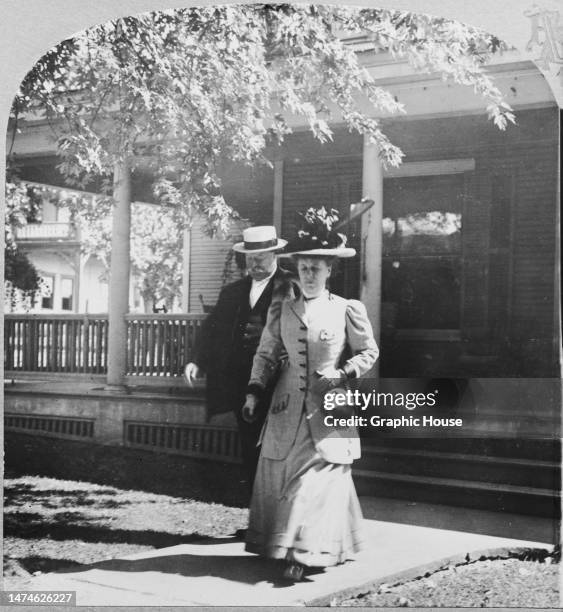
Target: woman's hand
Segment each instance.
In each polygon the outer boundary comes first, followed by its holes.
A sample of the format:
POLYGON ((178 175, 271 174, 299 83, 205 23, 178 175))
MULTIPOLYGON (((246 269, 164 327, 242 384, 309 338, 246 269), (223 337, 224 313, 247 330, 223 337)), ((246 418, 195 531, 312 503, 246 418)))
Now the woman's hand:
POLYGON ((331 389, 336 387, 343 382, 346 378, 343 370, 332 367, 328 367, 320 371, 315 372, 315 378, 312 384, 312 391, 322 395, 331 389))
POLYGON ((253 394, 247 394, 246 397, 245 403, 242 408, 242 417, 245 422, 249 423, 253 423, 258 418, 256 413, 256 409, 258 402, 258 398, 253 394))

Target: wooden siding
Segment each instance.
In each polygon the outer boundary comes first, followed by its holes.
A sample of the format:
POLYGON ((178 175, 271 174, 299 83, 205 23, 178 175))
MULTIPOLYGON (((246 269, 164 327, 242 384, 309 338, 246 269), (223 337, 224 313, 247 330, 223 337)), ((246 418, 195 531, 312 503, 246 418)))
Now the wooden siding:
MULTIPOLYGON (((445 159, 475 158, 475 171, 466 173, 462 221, 463 266, 460 341, 403 340, 401 348, 391 347, 398 356, 397 363, 412 365, 393 375, 447 375, 510 376, 557 376, 557 357, 554 341, 554 314, 559 298, 555 282, 555 265, 559 121, 557 108, 518 111, 517 125, 500 132, 483 115, 423 120, 387 120, 385 132, 405 153, 404 163, 445 159)), ((335 130, 335 142, 320 147, 308 133, 300 132, 289 137, 284 146, 284 191, 282 233, 286 238, 295 232, 297 213, 311 206, 327 205, 339 208, 361 194, 362 141, 342 130, 335 130)))
MULTIPOLYGON (((224 282, 224 276, 227 259, 235 241, 241 238, 243 223, 238 223, 233 226, 232 239, 210 238, 203 230, 205 223, 201 218, 194 222, 191 232, 190 245, 189 309, 189 313, 203 313, 200 297, 201 295, 205 304, 211 306, 215 304, 224 282)), ((232 265, 228 267, 232 273, 228 281, 234 281, 242 275, 233 258, 232 265)))

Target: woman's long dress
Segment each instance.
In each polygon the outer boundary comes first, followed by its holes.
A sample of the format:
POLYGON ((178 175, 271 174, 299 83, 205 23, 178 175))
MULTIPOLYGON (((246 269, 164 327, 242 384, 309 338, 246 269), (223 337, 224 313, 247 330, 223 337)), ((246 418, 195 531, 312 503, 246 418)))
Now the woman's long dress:
MULTIPOLYGON (((318 407, 312 407, 302 400, 300 413, 296 417, 295 436, 290 444, 288 453, 281 459, 271 458, 274 453, 261 452, 250 508, 249 526, 246 538, 246 550, 272 558, 295 561, 307 566, 325 567, 340 563, 352 558, 362 547, 362 513, 351 475, 351 461, 341 462, 330 461, 325 458, 313 436, 310 425, 311 416, 318 411, 318 407)), ((364 362, 358 357, 362 371, 375 362, 377 351, 364 308, 356 301, 352 308, 341 309, 342 320, 330 320, 330 329, 325 326, 318 336, 323 337, 331 336, 334 327, 340 329, 348 341, 347 325, 356 325, 358 317, 365 317, 361 324, 369 329, 370 339, 353 347, 366 352, 364 362)), ((289 355, 288 370, 299 365, 292 366, 291 333, 294 322, 287 308, 282 310, 281 317, 287 314, 286 320, 281 323, 269 320, 269 330, 275 329, 274 338, 277 346, 281 343, 289 355)), ((302 323, 309 327, 313 317, 326 309, 329 299, 327 294, 320 299, 304 305, 302 323)), ((276 394, 263 433, 263 440, 267 441, 276 414, 276 394)), ((286 372, 278 384, 291 386, 291 376, 286 372)), ((307 343, 307 351, 310 357, 312 350, 312 341, 307 343)), ((279 311, 271 313, 273 318, 281 316, 279 311)), ((267 349, 262 346, 262 356, 267 349)), ((271 341, 267 348, 272 351, 271 341)))

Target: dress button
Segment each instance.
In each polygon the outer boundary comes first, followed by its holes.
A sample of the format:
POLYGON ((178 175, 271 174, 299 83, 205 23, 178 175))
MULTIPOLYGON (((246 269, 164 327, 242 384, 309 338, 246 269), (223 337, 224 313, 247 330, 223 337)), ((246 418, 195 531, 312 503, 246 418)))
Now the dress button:
POLYGON ((298 342, 305 343, 307 342, 306 338, 300 338, 299 337, 298 342))
POLYGON ((306 327, 302 325, 301 327, 300 325, 300 330, 302 331, 306 331, 307 329, 307 327, 306 327))
POLYGON ((307 355, 307 351, 299 351, 298 354, 301 355, 307 355))
POLYGON ((303 392, 307 389, 303 387, 302 389, 300 386, 299 391, 301 392, 303 392))

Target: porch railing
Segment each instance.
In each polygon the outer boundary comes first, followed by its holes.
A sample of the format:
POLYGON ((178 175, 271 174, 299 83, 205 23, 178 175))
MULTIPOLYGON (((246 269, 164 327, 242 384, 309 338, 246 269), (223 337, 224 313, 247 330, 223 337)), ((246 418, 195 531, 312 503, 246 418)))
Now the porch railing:
MULTIPOLYGON (((93 374, 107 374, 108 315, 63 314, 59 315, 6 314, 4 324, 5 371, 21 372, 93 374)), ((127 375, 132 376, 155 377, 173 377, 181 374, 184 365, 193 359, 202 322, 206 316, 202 314, 177 314, 137 315, 131 314, 126 316, 127 324, 127 375)))
POLYGON ((77 240, 79 239, 77 231, 70 223, 43 223, 37 224, 33 223, 16 229, 16 237, 20 240, 40 240, 57 238, 58 239, 69 239, 73 238, 77 240))

